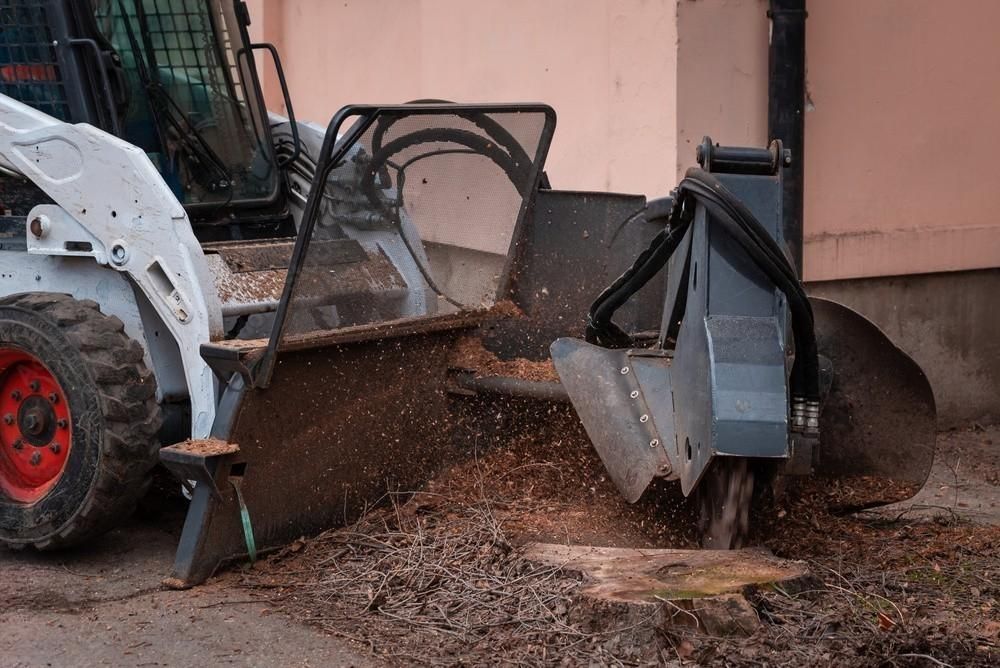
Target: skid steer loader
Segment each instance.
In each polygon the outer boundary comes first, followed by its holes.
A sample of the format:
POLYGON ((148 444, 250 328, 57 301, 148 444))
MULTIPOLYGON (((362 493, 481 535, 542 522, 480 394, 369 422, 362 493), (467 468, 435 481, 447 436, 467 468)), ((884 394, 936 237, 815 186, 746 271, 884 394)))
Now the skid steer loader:
POLYGON ((704 143, 699 162, 671 198, 551 190, 542 171, 556 116, 545 104, 419 104, 345 107, 325 127, 296 120, 275 49, 249 40, 247 8, 240 0, 0 0, 0 542, 9 547, 60 548, 85 541, 120 522, 144 493, 158 459, 181 480, 190 498, 171 583, 181 587, 201 582, 226 560, 248 556, 355 517, 391 489, 413 489, 474 441, 504 439, 505 425, 535 411, 578 418, 627 500, 635 501, 655 476, 676 480, 705 499, 707 545, 731 547, 756 488, 775 471, 816 473, 818 501, 855 508, 912 495, 929 472, 934 436, 933 396, 919 368, 861 316, 835 303, 808 299, 785 253, 780 191, 785 155, 777 143, 766 149, 729 149, 704 143), (549 346, 562 383, 479 377, 450 360, 455 340, 472 333, 500 358, 549 359, 549 346), (272 56, 289 117, 270 115, 262 102, 255 54, 272 56))

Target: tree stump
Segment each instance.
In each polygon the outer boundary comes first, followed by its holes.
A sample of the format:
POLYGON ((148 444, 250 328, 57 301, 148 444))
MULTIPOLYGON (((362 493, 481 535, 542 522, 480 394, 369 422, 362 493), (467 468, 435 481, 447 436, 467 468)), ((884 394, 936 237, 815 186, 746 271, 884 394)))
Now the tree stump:
POLYGON ((792 594, 815 586, 816 581, 802 562, 779 559, 763 548, 728 551, 618 548, 533 543, 527 546, 526 556, 530 559, 582 574, 583 583, 570 614, 571 621, 587 632, 605 634, 613 644, 649 648, 643 654, 654 655, 665 645, 665 634, 701 633, 713 636, 744 636, 752 634, 761 622, 746 596, 758 588, 777 587, 792 594))

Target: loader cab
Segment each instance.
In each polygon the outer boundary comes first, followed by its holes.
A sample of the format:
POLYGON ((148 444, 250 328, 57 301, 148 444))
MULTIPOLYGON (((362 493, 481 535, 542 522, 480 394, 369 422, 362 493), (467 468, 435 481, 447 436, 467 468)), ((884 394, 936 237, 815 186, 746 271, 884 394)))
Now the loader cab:
POLYGON ((188 213, 197 236, 203 241, 293 235, 294 231, 284 200, 282 185, 247 30, 249 20, 242 0, 12 0, 0 9, 0 91, 64 121, 92 123, 144 150, 188 213))

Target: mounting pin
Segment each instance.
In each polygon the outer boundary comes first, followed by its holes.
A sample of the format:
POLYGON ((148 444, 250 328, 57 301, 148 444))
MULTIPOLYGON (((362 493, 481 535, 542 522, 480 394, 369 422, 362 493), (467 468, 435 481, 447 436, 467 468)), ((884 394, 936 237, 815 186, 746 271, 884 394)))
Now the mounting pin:
POLYGON ((36 239, 41 239, 47 236, 51 228, 51 221, 46 215, 40 215, 35 217, 30 221, 28 226, 31 233, 36 239))

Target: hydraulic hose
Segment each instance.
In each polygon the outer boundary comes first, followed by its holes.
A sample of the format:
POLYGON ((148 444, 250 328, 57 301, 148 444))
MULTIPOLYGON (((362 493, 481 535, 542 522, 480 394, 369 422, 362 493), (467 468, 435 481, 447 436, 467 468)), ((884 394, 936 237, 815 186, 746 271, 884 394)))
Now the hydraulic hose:
MULTIPOLYGON (((632 339, 612 321, 613 314, 654 276, 659 272, 673 254, 683 237, 687 227, 687 222, 679 225, 674 224, 664 229, 655 237, 648 248, 642 252, 630 268, 617 279, 612 285, 605 289, 593 304, 588 314, 585 338, 589 342, 614 348, 622 348, 631 346, 632 339)), ((675 203, 675 209, 680 207, 675 203)))
POLYGON ((441 143, 456 144, 488 158, 502 169, 518 190, 528 187, 526 176, 530 173, 531 163, 517 165, 507 153, 495 143, 477 133, 466 130, 447 128, 429 128, 411 132, 389 142, 374 152, 371 158, 371 167, 364 172, 360 188, 377 208, 385 208, 385 203, 379 196, 375 187, 375 178, 381 167, 389 161, 393 155, 413 146, 430 143, 441 143))
MULTIPOLYGON (((529 156, 521 145, 503 125, 485 114, 457 112, 457 115, 477 126, 490 138, 508 153, 511 165, 515 168, 530 170, 533 159, 529 156)), ((397 116, 388 116, 379 119, 374 129, 371 141, 372 153, 378 153, 382 148, 385 135, 391 126, 401 119, 397 116)), ((446 100, 422 99, 412 101, 406 104, 451 104, 446 100)))
POLYGON ((611 347, 626 347, 632 343, 630 337, 612 322, 614 312, 665 266, 693 222, 695 204, 700 203, 711 214, 705 218, 717 224, 742 247, 754 263, 786 297, 792 317, 792 327, 796 350, 790 381, 793 395, 815 401, 819 399, 819 375, 818 358, 811 306, 794 269, 776 242, 746 206, 713 175, 699 168, 689 170, 677 188, 669 224, 638 257, 631 267, 600 295, 590 309, 586 331, 587 341, 611 347))

